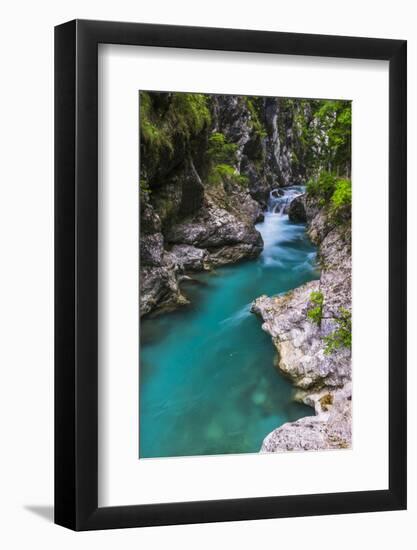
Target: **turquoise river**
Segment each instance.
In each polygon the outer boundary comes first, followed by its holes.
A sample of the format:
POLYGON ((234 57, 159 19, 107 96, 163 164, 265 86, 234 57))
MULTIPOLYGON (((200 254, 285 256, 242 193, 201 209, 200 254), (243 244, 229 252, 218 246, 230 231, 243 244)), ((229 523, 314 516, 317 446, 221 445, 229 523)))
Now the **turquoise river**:
POLYGON ((304 190, 298 186, 294 186, 282 192, 272 191, 264 221, 256 225, 264 240, 264 250, 258 259, 216 269, 212 272, 195 275, 195 282, 184 284, 183 289, 190 302, 189 306, 141 321, 139 437, 139 458, 258 452, 265 436, 272 430, 285 423, 313 413, 312 409, 293 401, 293 385, 283 377, 275 366, 276 352, 270 337, 261 328, 261 320, 249 311, 253 300, 263 294, 272 295, 282 293, 320 276, 315 263, 316 251, 306 235, 305 225, 290 222, 283 209, 292 198, 304 190))

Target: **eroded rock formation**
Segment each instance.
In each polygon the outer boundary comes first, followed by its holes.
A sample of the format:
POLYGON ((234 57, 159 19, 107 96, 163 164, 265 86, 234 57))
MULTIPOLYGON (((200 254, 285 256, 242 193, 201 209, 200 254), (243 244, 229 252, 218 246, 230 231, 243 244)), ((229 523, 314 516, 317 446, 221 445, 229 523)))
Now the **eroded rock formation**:
POLYGON ((316 415, 285 424, 272 432, 264 440, 262 451, 271 452, 290 450, 345 448, 351 446, 351 348, 342 345, 329 349, 328 338, 335 334, 340 326, 341 314, 351 315, 351 255, 350 224, 333 224, 324 209, 320 209, 314 201, 304 199, 308 220, 308 230, 311 240, 319 245, 318 259, 321 267, 320 280, 307 283, 283 295, 270 297, 262 296, 253 302, 252 311, 263 319, 262 328, 271 336, 278 353, 278 367, 293 383, 297 390, 296 398, 315 409, 316 415), (323 300, 318 322, 314 322, 308 315, 310 309, 312 293, 321 296, 323 300))

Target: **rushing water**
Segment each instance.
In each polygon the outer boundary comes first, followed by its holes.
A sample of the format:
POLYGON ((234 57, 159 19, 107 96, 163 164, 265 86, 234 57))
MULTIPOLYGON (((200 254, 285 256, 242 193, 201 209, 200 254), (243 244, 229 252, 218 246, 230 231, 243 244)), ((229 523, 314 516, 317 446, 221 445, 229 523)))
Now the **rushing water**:
POLYGON ((217 269, 215 273, 200 274, 197 281, 183 288, 192 305, 141 322, 140 407, 140 458, 231 453, 258 452, 265 436, 276 427, 312 413, 311 409, 292 400, 293 388, 274 366, 275 351, 270 336, 261 330, 261 322, 250 310, 251 301, 263 294, 271 295, 285 292, 319 276, 315 268, 315 249, 306 237, 304 225, 291 223, 283 211, 287 203, 304 190, 299 186, 272 191, 265 220, 257 225, 264 241, 264 250, 259 259, 217 269))

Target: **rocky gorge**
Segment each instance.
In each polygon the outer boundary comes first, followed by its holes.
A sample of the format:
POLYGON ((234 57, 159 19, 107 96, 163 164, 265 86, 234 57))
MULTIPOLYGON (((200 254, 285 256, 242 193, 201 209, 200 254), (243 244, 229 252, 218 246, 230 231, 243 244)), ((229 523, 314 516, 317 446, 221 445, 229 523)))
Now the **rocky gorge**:
POLYGON ((310 152, 302 140, 302 128, 299 123, 300 116, 313 123, 311 104, 276 98, 247 98, 243 96, 213 96, 203 97, 199 94, 164 94, 141 92, 141 172, 140 221, 141 281, 140 306, 141 316, 159 309, 165 310, 187 302, 180 290, 180 283, 186 271, 205 269, 256 257, 262 250, 262 239, 254 226, 262 217, 271 189, 305 179, 310 175, 305 158, 310 152))
MULTIPOLYGON (((194 94, 141 92, 140 203, 140 315, 146 318, 158 316, 190 304, 190 293, 184 290, 189 282, 201 280, 201 274, 215 272, 223 266, 259 260, 266 245, 265 230, 260 230, 271 195, 279 200, 281 215, 301 229, 305 223, 308 237, 318 250, 317 259, 320 275, 318 280, 303 277, 293 285, 283 284, 289 291, 259 296, 244 310, 261 318, 263 330, 270 336, 277 352, 277 367, 296 389, 295 400, 315 409, 310 415, 282 424, 264 437, 261 452, 341 448, 351 446, 351 361, 350 340, 351 287, 350 196, 350 102, 194 94), (293 195, 284 191, 295 184, 307 184, 306 192, 293 195)), ((268 282, 267 289, 273 289, 273 284, 268 282)))

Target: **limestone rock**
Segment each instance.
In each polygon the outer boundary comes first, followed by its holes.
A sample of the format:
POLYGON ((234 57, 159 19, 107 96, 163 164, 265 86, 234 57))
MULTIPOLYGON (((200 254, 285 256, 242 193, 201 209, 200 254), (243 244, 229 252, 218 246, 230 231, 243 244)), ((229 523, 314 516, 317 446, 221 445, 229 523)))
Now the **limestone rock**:
POLYGON ((230 263, 245 258, 253 258, 259 255, 263 247, 262 237, 254 226, 238 219, 229 212, 212 204, 209 208, 200 212, 194 217, 171 227, 165 236, 168 242, 177 244, 181 243, 208 250, 213 263, 230 263))
POLYGON ((321 405, 316 415, 304 417, 294 422, 287 423, 270 433, 264 440, 260 452, 304 451, 349 448, 351 447, 352 435, 351 429, 352 421, 351 392, 351 385, 347 384, 343 389, 330 392, 321 398, 323 403, 327 402, 322 398, 328 396, 327 404, 321 405))
POLYGON ((209 269, 208 259, 209 255, 207 250, 190 245, 182 244, 180 245, 174 245, 171 250, 171 254, 175 256, 177 265, 182 272, 193 271, 201 271, 209 269))
POLYGON ((349 225, 337 226, 331 224, 326 215, 314 202, 307 200, 305 209, 309 225, 309 234, 319 246, 318 256, 321 266, 320 280, 307 283, 285 294, 271 297, 261 296, 252 303, 252 311, 263 319, 262 328, 271 336, 278 353, 278 367, 293 383, 298 390, 298 399, 315 408, 316 416, 308 417, 284 425, 270 433, 265 439, 262 448, 262 452, 276 452, 284 450, 300 450, 343 448, 351 446, 351 349, 341 346, 327 353, 325 338, 335 331, 342 311, 351 311, 351 253, 350 230, 349 225), (307 317, 311 305, 310 298, 312 292, 319 292, 323 295, 322 317, 318 324, 307 317))
POLYGON ((146 195, 142 194, 140 203, 141 207, 140 263, 140 273, 139 277, 140 291, 140 301, 139 308, 141 317, 158 307, 163 308, 171 308, 185 301, 181 293, 179 287, 177 274, 178 268, 175 256, 168 253, 164 247, 164 238, 161 232, 161 224, 160 219, 149 202, 146 195))

